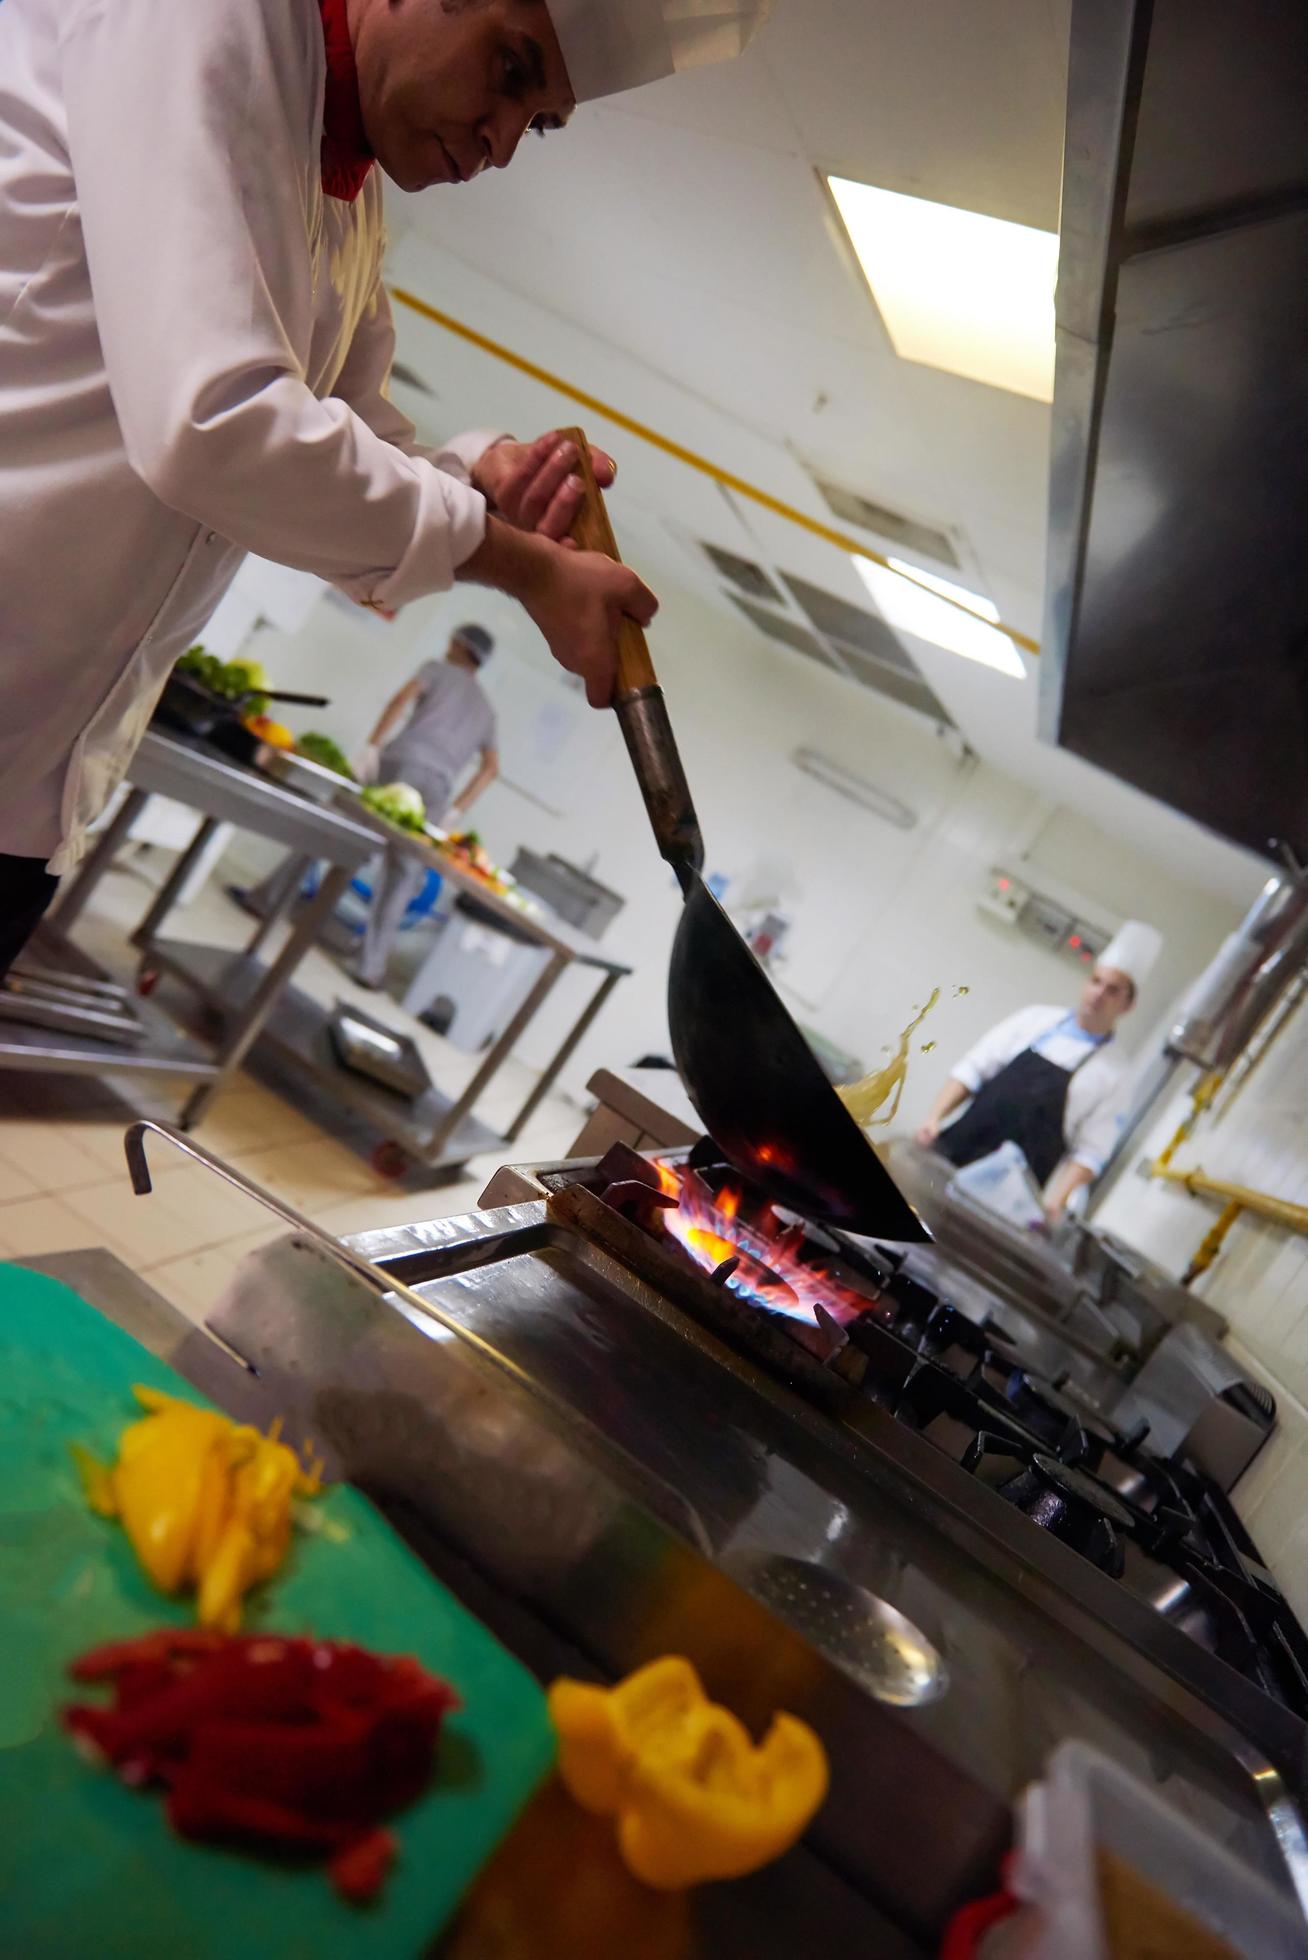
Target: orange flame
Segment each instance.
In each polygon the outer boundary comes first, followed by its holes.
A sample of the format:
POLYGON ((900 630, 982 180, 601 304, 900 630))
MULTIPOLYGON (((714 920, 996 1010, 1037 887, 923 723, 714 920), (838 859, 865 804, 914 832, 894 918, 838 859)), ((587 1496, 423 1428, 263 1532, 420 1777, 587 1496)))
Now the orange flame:
POLYGON ((730 1258, 739 1262, 725 1283, 731 1291, 774 1312, 811 1322, 818 1305, 836 1320, 854 1318, 867 1311, 871 1301, 821 1266, 802 1257, 807 1235, 802 1224, 782 1228, 769 1208, 757 1220, 741 1219, 744 1189, 730 1183, 714 1194, 704 1180, 691 1171, 684 1176, 664 1161, 654 1163, 663 1192, 679 1199, 677 1207, 660 1213, 663 1229, 682 1244, 701 1268, 712 1273, 730 1258))

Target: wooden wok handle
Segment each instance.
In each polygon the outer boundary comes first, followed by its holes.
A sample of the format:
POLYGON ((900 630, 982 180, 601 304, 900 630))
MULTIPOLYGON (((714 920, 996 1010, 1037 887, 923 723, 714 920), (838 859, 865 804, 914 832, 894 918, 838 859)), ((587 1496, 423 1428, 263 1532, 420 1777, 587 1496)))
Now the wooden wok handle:
MULTIPOLYGON (((571 536, 581 549, 596 552, 621 562, 602 492, 595 477, 588 441, 582 429, 573 427, 560 430, 561 438, 575 443, 578 457, 575 470, 585 483, 585 496, 572 526, 571 536)), ((618 641, 617 693, 619 699, 658 685, 644 630, 635 620, 624 616, 619 626, 618 641)))

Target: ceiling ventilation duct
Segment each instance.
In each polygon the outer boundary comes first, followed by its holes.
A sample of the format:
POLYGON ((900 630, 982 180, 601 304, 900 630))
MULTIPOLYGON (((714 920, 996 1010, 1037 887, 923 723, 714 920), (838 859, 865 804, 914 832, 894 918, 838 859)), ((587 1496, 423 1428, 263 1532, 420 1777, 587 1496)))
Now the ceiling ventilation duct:
POLYGON ((1286 873, 1270 879, 1239 929, 1227 939, 1184 1003, 1182 1015, 1168 1037, 1167 1052, 1211 1070, 1224 1071, 1241 1054, 1258 1029, 1308 963, 1308 876, 1286 873))
POLYGON ((1304 576, 1304 512, 1308 502, 1308 147, 1308 12, 1302 0, 1073 0, 1057 313, 1058 337, 1044 654, 1040 662, 1041 734, 1246 848, 1272 856, 1281 841, 1308 859, 1308 580, 1304 576))

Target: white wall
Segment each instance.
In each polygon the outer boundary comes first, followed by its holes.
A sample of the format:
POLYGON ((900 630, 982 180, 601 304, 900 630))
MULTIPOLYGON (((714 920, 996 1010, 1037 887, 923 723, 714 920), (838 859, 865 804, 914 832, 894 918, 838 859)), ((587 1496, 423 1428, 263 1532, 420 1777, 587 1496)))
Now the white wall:
MULTIPOLYGON (((1182 886, 1066 811, 1051 816, 1031 791, 958 754, 921 719, 737 626, 690 594, 659 582, 663 605, 652 642, 707 840, 709 870, 729 877, 728 905, 774 897, 795 922, 779 980, 799 1018, 873 1065, 935 984, 946 997, 920 1036, 936 1049, 915 1059, 903 1113, 910 1122, 929 1105, 953 1058, 994 1019, 1031 1000, 1075 998, 1075 968, 978 912, 975 900, 994 861, 1018 864, 1024 843, 1039 855, 1042 876, 1066 860, 1065 881, 1093 882, 1101 911, 1156 918, 1167 938, 1166 957, 1136 1017, 1142 1034, 1235 923, 1236 907, 1182 886), (798 771, 789 758, 802 745, 816 747, 905 801, 920 818, 912 832, 899 831, 798 771)), ((252 648, 277 683, 329 693, 331 709, 287 711, 294 727, 325 727, 349 750, 360 745, 387 695, 468 616, 486 621, 500 642, 485 679, 500 708, 504 777, 477 806, 475 821, 496 859, 507 863, 520 843, 587 863, 628 901, 603 944, 634 967, 568 1069, 564 1085, 579 1094, 596 1065, 623 1065, 667 1042, 663 1001, 668 951, 681 906, 673 878, 657 857, 614 718, 590 713, 518 608, 497 595, 462 591, 409 609, 392 626, 324 599, 297 635, 261 632, 252 648)), ((543 1064, 593 983, 571 971, 523 1045, 526 1060, 543 1064)))
MULTIPOLYGON (((1197 1290, 1229 1318, 1233 1348, 1242 1364, 1266 1380, 1278 1399, 1279 1431, 1238 1487, 1235 1502, 1304 1623, 1308 1615, 1308 1239, 1244 1214, 1197 1290)), ((1226 1111, 1220 1097, 1173 1160, 1178 1168, 1203 1168, 1209 1175, 1308 1205, 1308 1008, 1301 1007, 1226 1111)), ((1143 1250, 1176 1275, 1183 1272, 1221 1208, 1174 1185, 1145 1181, 1128 1169, 1101 1205, 1095 1221, 1143 1250)), ((1140 1144, 1137 1160, 1148 1163, 1163 1148, 1190 1107, 1188 1081, 1171 1097, 1140 1144)))

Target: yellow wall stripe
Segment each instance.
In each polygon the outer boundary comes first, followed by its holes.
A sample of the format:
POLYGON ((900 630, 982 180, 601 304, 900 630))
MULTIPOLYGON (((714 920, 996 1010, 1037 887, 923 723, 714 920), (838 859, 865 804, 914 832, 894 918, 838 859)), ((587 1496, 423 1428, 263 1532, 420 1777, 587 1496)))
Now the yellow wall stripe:
POLYGON ((927 592, 964 614, 998 630, 1034 656, 1040 652, 1038 641, 1005 623, 991 621, 965 604, 933 591, 927 583, 904 571, 862 541, 812 517, 565 380, 400 287, 391 286, 392 298, 416 313, 583 408, 595 414, 725 488, 846 553, 869 561, 927 592))

